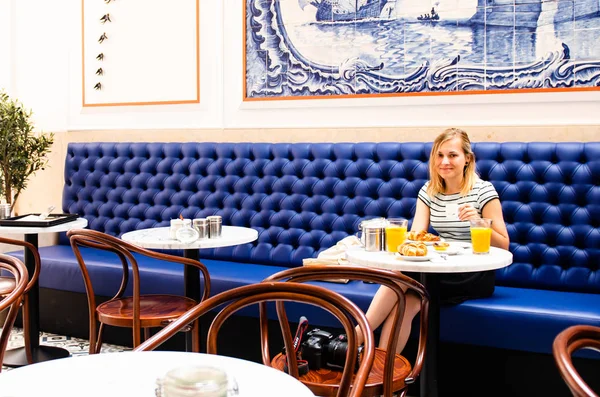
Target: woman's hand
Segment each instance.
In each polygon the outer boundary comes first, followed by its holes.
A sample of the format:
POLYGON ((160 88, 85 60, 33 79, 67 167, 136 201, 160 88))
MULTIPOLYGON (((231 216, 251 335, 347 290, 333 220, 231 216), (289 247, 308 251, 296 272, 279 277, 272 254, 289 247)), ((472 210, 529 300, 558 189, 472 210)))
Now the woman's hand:
POLYGON ((474 219, 480 219, 480 217, 476 209, 470 204, 464 204, 460 206, 459 205, 458 213, 458 217, 460 221, 466 221, 474 219))

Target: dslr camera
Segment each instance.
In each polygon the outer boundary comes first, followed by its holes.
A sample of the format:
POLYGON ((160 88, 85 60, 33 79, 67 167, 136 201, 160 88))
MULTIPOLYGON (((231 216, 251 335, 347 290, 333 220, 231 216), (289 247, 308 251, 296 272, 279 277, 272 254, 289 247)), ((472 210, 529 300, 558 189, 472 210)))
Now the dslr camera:
MULTIPOLYGON (((316 328, 306 333, 305 337, 301 345, 301 357, 308 362, 308 367, 312 370, 317 370, 323 368, 327 368, 337 370, 343 370, 345 364, 348 347, 348 343, 346 335, 342 334, 337 337, 330 333, 320 329, 316 328)), ((359 348, 359 357, 362 350, 362 348, 359 348)))

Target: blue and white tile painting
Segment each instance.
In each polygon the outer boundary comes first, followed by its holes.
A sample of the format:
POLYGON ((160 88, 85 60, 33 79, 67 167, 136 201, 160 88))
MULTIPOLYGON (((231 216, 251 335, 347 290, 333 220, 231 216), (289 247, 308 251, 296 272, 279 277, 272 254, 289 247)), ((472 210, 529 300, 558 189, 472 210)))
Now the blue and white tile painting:
POLYGON ((568 88, 573 89, 600 87, 600 0, 246 0, 246 99, 311 96, 316 97, 365 94, 434 93, 568 88))

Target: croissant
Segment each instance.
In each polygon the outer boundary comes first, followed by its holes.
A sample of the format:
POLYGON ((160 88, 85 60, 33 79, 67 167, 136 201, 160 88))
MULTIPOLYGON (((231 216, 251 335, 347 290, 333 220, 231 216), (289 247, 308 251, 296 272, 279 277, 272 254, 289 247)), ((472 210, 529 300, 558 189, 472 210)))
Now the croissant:
POLYGON ((426 232, 424 231, 418 231, 420 232, 414 231, 409 231, 407 235, 407 239, 414 241, 419 241, 426 232))
POLYGON ((401 255, 406 256, 423 256, 427 255, 427 247, 424 243, 418 242, 406 242, 398 247, 398 251, 401 255))
POLYGON ((428 241, 426 242, 440 241, 440 237, 422 230, 423 231, 412 231, 407 234, 407 238, 410 240, 415 241, 428 241))

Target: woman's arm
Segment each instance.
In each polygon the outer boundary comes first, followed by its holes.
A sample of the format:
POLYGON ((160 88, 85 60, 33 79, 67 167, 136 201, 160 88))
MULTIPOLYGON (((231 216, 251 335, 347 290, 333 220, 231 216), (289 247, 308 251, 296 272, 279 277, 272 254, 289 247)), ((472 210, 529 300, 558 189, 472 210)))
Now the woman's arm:
POLYGON ((427 231, 429 226, 430 218, 430 209, 421 199, 417 199, 417 203, 415 213, 411 227, 411 231, 420 231, 424 230, 427 231))
POLYGON ((492 246, 508 250, 509 246, 509 238, 505 222, 503 216, 501 204, 499 199, 494 199, 485 204, 482 210, 482 214, 483 218, 488 218, 492 220, 492 229, 491 244, 492 246))

